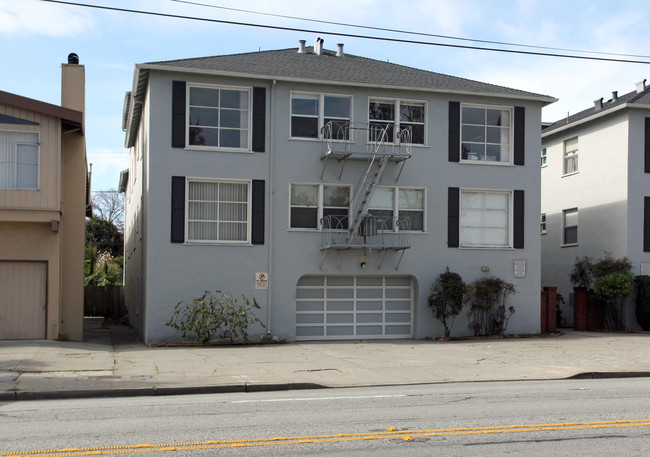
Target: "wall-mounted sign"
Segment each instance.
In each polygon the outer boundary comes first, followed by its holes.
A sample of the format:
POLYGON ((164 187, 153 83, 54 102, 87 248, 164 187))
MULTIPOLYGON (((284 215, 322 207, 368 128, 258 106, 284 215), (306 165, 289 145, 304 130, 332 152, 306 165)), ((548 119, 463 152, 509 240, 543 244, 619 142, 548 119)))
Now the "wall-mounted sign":
POLYGON ((263 272, 259 272, 255 274, 255 288, 258 289, 268 289, 268 282, 269 280, 268 273, 263 272))
POLYGON ((513 274, 515 278, 525 278, 526 276, 526 260, 524 259, 514 259, 513 262, 513 274))

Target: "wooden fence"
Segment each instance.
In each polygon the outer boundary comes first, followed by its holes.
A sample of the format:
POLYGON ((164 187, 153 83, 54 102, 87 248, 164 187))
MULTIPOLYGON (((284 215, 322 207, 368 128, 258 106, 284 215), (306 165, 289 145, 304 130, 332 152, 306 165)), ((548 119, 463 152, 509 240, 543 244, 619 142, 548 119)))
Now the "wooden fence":
POLYGON ((111 318, 117 320, 126 314, 124 291, 123 286, 85 286, 84 291, 84 316, 102 316, 106 318, 111 318))

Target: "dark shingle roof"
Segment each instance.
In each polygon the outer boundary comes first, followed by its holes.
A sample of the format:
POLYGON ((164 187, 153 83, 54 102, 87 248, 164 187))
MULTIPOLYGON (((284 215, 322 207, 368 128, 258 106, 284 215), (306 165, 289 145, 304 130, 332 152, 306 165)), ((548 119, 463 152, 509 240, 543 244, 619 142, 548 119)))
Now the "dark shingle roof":
POLYGON ((502 96, 537 100, 547 103, 555 101, 552 97, 423 70, 378 60, 347 54, 338 58, 335 52, 325 50, 322 55, 315 54, 312 47, 308 47, 306 53, 298 53, 296 48, 217 56, 147 63, 144 67, 166 67, 198 71, 225 73, 280 79, 321 81, 342 84, 407 88, 449 92, 502 96))
POLYGON ((620 96, 616 99, 611 99, 603 103, 601 108, 596 111, 595 105, 587 109, 581 111, 575 114, 557 121, 542 130, 543 135, 561 128, 587 120, 592 116, 601 115, 609 111, 613 112, 615 108, 625 105, 635 104, 640 105, 650 105, 650 85, 641 92, 633 91, 624 95, 620 96))

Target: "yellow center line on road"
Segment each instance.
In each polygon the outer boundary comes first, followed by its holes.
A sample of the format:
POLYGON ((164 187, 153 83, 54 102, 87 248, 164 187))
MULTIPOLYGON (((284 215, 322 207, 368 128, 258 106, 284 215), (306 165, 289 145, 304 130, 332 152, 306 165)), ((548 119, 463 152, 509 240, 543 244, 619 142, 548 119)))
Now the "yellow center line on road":
POLYGON ((215 440, 195 442, 127 445, 121 446, 104 446, 47 450, 39 450, 8 452, 0 452, 0 457, 70 457, 117 454, 131 454, 157 452, 164 452, 227 448, 306 444, 311 443, 330 443, 369 440, 400 439, 404 441, 412 441, 416 438, 440 436, 516 433, 547 431, 563 431, 593 429, 632 427, 643 427, 650 426, 650 419, 589 422, 574 422, 484 427, 467 427, 444 429, 420 430, 398 430, 392 427, 386 427, 387 431, 364 433, 345 433, 329 435, 322 435, 287 437, 280 437, 234 440, 215 440))

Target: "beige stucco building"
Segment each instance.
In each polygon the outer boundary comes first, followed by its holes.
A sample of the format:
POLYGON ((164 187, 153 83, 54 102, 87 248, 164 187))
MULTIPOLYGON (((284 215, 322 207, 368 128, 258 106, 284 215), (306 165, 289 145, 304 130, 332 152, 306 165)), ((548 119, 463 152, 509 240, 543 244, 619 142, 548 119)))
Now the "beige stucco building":
POLYGON ((86 213, 89 209, 89 188, 84 131, 85 71, 75 54, 70 54, 67 64, 62 64, 62 102, 59 106, 0 91, 0 339, 60 339, 81 340, 83 335, 84 234, 86 213))

